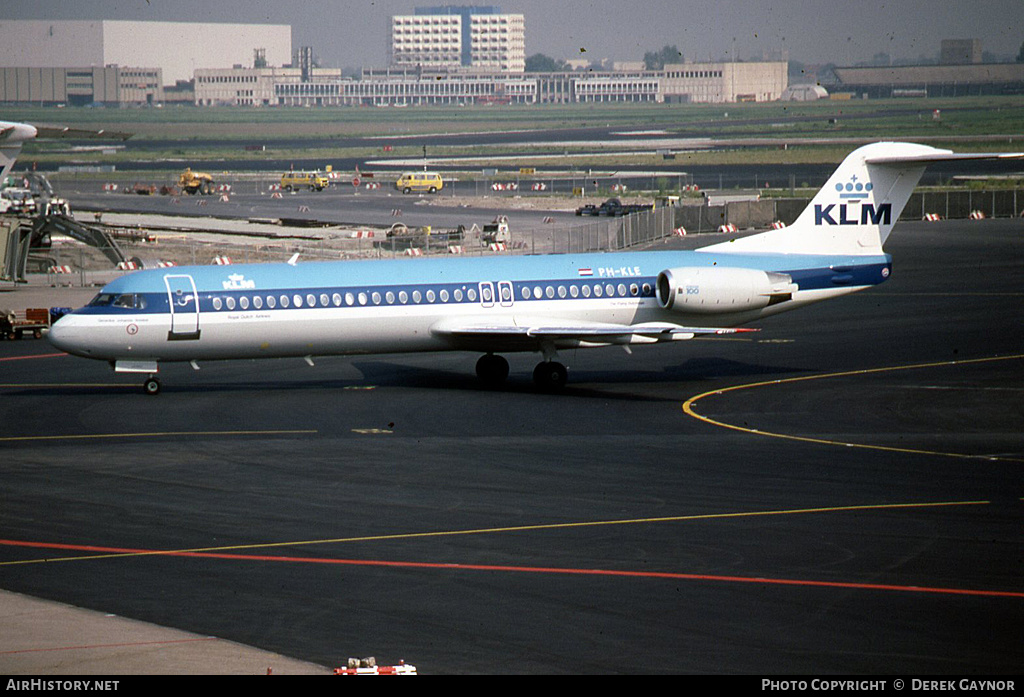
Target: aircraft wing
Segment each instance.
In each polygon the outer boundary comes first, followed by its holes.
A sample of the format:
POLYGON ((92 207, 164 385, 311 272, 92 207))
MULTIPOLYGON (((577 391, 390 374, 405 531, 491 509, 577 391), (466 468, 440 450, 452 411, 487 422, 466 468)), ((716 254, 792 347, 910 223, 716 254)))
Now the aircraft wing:
POLYGON ((756 329, 691 327, 662 322, 654 322, 631 325, 550 318, 534 318, 516 317, 507 322, 496 322, 485 319, 459 319, 442 321, 432 327, 432 334, 469 347, 492 347, 496 350, 539 347, 545 344, 558 346, 585 345, 589 346, 600 345, 651 343, 692 339, 699 335, 718 335, 757 331, 756 329))

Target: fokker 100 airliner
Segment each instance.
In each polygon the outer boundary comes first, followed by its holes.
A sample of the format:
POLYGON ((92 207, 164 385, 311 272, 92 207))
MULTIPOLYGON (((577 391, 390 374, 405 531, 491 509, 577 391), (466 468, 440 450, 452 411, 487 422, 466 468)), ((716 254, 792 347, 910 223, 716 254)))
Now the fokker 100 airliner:
POLYGON ((882 247, 927 165, 948 160, 1020 158, 1024 153, 959 154, 918 144, 881 142, 863 146, 850 153, 792 226, 693 250, 499 257, 321 262, 179 267, 135 272, 109 283, 88 305, 60 318, 47 335, 54 346, 74 355, 108 361, 117 372, 145 373, 144 392, 159 393, 159 363, 267 357, 311 357, 326 355, 458 350, 482 353, 475 370, 485 383, 500 383, 508 376, 509 364, 499 353, 529 351, 542 354, 533 379, 545 389, 564 386, 568 372, 557 356, 561 349, 662 343, 750 330, 738 328, 769 316, 880 284, 891 275, 891 258, 882 247))

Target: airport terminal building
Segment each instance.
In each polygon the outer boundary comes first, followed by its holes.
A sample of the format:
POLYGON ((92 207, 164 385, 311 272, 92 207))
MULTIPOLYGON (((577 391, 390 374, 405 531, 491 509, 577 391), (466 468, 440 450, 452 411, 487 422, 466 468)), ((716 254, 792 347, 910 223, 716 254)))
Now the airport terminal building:
MULTIPOLYGON (((284 106, 396 106, 461 105, 479 103, 508 104, 656 103, 726 103, 742 101, 775 101, 787 87, 787 62, 701 63, 670 65, 661 70, 552 72, 520 73, 411 69, 381 69, 364 71, 360 79, 281 82, 275 85, 275 99, 269 103, 284 106)), ((197 104, 203 103, 197 81, 197 104)))
POLYGON ((785 61, 691 63, 667 66, 660 70, 632 69, 603 71, 525 72, 524 15, 504 13, 492 6, 417 7, 414 14, 392 16, 389 25, 389 66, 364 70, 359 78, 343 78, 341 70, 315 67, 308 48, 295 65, 289 25, 172 22, 0 20, 0 103, 78 106, 96 104, 113 106, 154 105, 182 98, 175 84, 189 83, 186 102, 200 106, 398 106, 488 104, 693 103, 722 103, 778 100, 787 86, 787 65, 785 61))

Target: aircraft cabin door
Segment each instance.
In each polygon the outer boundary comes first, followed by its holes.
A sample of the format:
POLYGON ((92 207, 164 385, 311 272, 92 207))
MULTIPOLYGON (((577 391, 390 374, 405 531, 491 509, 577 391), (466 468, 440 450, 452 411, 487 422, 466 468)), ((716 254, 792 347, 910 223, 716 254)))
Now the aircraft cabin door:
POLYGON ((498 296, 501 306, 506 307, 512 307, 514 300, 514 293, 511 281, 499 281, 497 285, 498 289, 498 296))
POLYGON ((483 307, 493 307, 495 299, 494 290, 494 286, 492 282, 480 282, 479 286, 480 302, 483 307))
POLYGON ((168 294, 171 322, 171 326, 168 335, 168 341, 196 340, 200 338, 198 293, 193 278, 189 275, 166 275, 164 279, 168 294))

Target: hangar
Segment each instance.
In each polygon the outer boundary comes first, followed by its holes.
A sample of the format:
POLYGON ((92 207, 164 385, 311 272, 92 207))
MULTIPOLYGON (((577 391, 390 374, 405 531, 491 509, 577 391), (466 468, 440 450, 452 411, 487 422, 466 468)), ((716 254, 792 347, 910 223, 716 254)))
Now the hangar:
POLYGON ((0 103, 40 106, 67 105, 73 106, 106 105, 113 106, 161 104, 164 100, 162 72, 160 68, 109 67, 56 67, 52 68, 0 67, 0 103))
POLYGON ((110 66, 160 66, 165 84, 191 80, 196 69, 249 64, 256 49, 264 49, 267 63, 271 65, 289 64, 292 60, 291 29, 290 25, 99 20, 0 20, 0 67, 21 68, 61 68, 72 66, 99 68, 110 66))
POLYGON ((886 67, 838 67, 834 69, 835 82, 829 85, 830 91, 848 92, 871 98, 882 98, 908 96, 949 97, 983 95, 1024 94, 1024 63, 991 63, 983 64, 898 66, 886 67))

